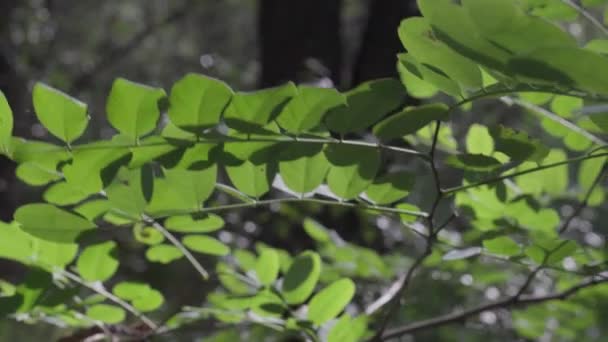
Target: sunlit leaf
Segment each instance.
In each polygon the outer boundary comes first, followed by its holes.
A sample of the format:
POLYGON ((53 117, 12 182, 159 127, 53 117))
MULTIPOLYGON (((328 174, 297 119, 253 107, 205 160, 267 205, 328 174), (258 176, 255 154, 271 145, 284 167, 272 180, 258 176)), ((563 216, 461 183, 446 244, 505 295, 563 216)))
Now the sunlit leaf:
POLYGON ((36 114, 41 123, 48 129, 50 133, 68 144, 80 137, 88 125, 87 105, 57 90, 41 83, 37 83, 34 87, 33 92, 33 103, 36 114))
POLYGON ((165 93, 163 89, 155 88, 132 82, 122 78, 118 78, 113 84, 107 101, 106 110, 108 114, 108 119, 111 125, 121 133, 133 139, 136 139, 152 131, 156 126, 160 113, 158 105, 159 101, 165 97, 165 93))
POLYGON ((315 323, 316 325, 320 325, 334 318, 349 304, 355 293, 355 285, 351 279, 341 279, 329 285, 312 297, 309 304, 308 311, 308 319, 315 323))

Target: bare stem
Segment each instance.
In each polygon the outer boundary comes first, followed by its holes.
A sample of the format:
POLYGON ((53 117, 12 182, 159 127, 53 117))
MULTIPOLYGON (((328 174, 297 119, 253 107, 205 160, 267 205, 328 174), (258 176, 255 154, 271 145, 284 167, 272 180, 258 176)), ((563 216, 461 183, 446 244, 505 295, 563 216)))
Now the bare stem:
POLYGON ((198 261, 182 243, 172 234, 163 226, 152 218, 148 216, 144 216, 144 220, 165 236, 169 240, 186 258, 201 276, 206 280, 209 278, 209 274, 202 266, 198 261))

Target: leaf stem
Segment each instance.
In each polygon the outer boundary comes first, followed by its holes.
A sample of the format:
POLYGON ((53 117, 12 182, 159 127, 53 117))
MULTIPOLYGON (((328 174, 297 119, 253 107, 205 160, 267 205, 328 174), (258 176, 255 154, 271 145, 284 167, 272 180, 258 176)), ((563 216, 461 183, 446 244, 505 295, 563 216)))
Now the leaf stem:
POLYGON ((83 279, 77 275, 69 271, 62 269, 55 268, 53 271, 60 274, 64 277, 81 285, 88 288, 120 306, 138 318, 152 330, 156 330, 159 328, 157 324, 141 312, 136 309, 131 305, 125 301, 108 291, 102 286, 96 286, 87 282, 83 279))
POLYGON ((536 172, 561 166, 570 164, 576 162, 598 158, 604 157, 608 157, 608 152, 603 153, 593 154, 585 154, 585 155, 569 159, 562 161, 544 165, 516 172, 509 174, 491 178, 486 179, 479 182, 464 185, 451 188, 444 190, 444 195, 451 195, 458 192, 477 187, 498 182, 504 180, 523 175, 536 172))
POLYGON ((149 216, 143 215, 144 221, 151 225, 168 239, 186 258, 200 275, 206 280, 209 278, 209 274, 202 266, 198 261, 182 243, 162 225, 149 216))
POLYGON ((196 213, 211 213, 235 209, 250 208, 260 206, 266 206, 274 204, 289 203, 312 203, 361 209, 386 213, 409 215, 417 217, 425 218, 429 215, 424 212, 388 207, 373 205, 368 205, 363 203, 343 202, 313 198, 304 198, 290 197, 288 198, 283 198, 264 200, 260 200, 253 202, 238 203, 209 207, 194 211, 189 210, 183 211, 162 212, 154 216, 155 219, 159 219, 176 215, 184 215, 196 213))

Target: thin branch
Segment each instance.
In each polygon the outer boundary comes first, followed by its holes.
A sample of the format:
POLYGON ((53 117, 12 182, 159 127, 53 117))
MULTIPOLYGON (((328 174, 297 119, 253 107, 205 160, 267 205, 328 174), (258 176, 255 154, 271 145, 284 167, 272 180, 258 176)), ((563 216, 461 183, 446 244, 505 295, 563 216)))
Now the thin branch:
POLYGON ((152 321, 152 320, 125 301, 121 299, 105 289, 103 286, 96 286, 87 282, 75 274, 66 270, 60 269, 54 269, 53 271, 60 274, 66 278, 75 282, 101 295, 111 301, 120 306, 138 318, 147 326, 154 331, 159 328, 157 324, 152 321))
MULTIPOLYGON (((418 151, 411 149, 377 143, 353 140, 342 140, 326 138, 304 138, 298 137, 297 140, 293 138, 281 136, 260 138, 249 138, 245 139, 226 136, 202 137, 196 141, 184 140, 184 144, 210 144, 233 143, 283 143, 287 142, 296 143, 339 145, 359 146, 379 149, 416 156, 426 160, 428 159, 427 155, 418 151)), ((136 144, 117 144, 95 145, 87 144, 70 146, 72 151, 91 150, 104 150, 122 148, 134 149, 151 147, 174 146, 178 146, 168 141, 158 141, 154 142, 143 142, 136 144)), ((40 149, 34 152, 41 153, 57 151, 63 148, 57 147, 53 147, 48 149, 40 149)))
POLYGON ((146 27, 138 33, 133 36, 129 41, 122 45, 114 48, 109 51, 96 62, 90 69, 74 78, 69 92, 73 92, 89 85, 95 78, 99 74, 129 54, 143 43, 146 39, 154 34, 160 29, 176 21, 181 19, 192 12, 195 1, 189 0, 182 6, 175 10, 162 20, 146 27))
POLYGON ((405 297, 408 287, 415 272, 432 252, 433 245, 440 230, 434 228, 434 216, 439 204, 443 197, 443 191, 440 183, 439 176, 435 162, 435 153, 439 134, 441 126, 441 121, 437 120, 431 148, 428 154, 430 166, 432 171, 433 179, 435 185, 436 195, 430 211, 426 218, 429 230, 429 234, 425 241, 425 251, 418 257, 417 257, 404 276, 399 284, 398 289, 393 297, 385 301, 389 307, 386 314, 382 320, 379 327, 371 341, 380 341, 391 319, 397 311, 400 305, 401 300, 405 297))
POLYGON ((567 120, 556 114, 544 108, 522 100, 506 96, 501 98, 502 101, 508 105, 515 104, 521 107, 529 110, 541 116, 557 123, 570 130, 571 131, 583 136, 597 144, 603 146, 608 146, 608 142, 607 142, 599 137, 567 120))
POLYGON ((202 266, 198 261, 182 243, 172 234, 163 226, 152 218, 148 216, 144 215, 143 217, 146 222, 150 224, 167 238, 186 258, 201 276, 206 280, 209 278, 209 274, 202 266))
POLYGON ((154 219, 161 219, 169 216, 180 215, 184 215, 198 213, 212 213, 235 209, 252 208, 260 206, 266 206, 274 204, 287 203, 314 203, 326 205, 354 208, 384 213, 401 214, 424 218, 428 217, 428 214, 424 212, 388 207, 374 205, 370 205, 362 203, 343 202, 313 198, 302 198, 290 197, 288 198, 283 198, 264 200, 260 200, 253 202, 240 203, 208 207, 197 210, 163 212, 153 216, 154 219))
POLYGON ((486 179, 479 182, 464 185, 451 188, 444 190, 444 195, 451 195, 458 192, 477 187, 494 183, 527 174, 536 172, 561 166, 571 164, 571 163, 594 159, 608 156, 608 152, 603 153, 593 154, 587 154, 562 161, 544 165, 508 174, 486 179))
POLYGON ((567 231, 569 227, 573 221, 575 217, 579 216, 583 209, 587 207, 590 198, 594 190, 600 183, 605 173, 608 168, 608 163, 605 163, 600 171, 587 191, 582 202, 581 201, 574 211, 568 217, 564 222, 562 226, 558 231, 561 234, 567 231))
POLYGON ((413 333, 425 330, 434 329, 451 324, 464 321, 469 318, 485 311, 500 309, 507 309, 513 307, 544 303, 555 300, 564 300, 574 295, 578 292, 584 289, 608 282, 608 278, 596 277, 592 277, 590 280, 584 281, 561 292, 543 296, 522 296, 518 298, 509 297, 499 301, 482 305, 466 310, 452 313, 430 319, 417 322, 393 329, 389 330, 382 336, 382 340, 386 340, 404 335, 413 333))
POLYGON ((575 2, 571 0, 562 0, 562 2, 574 9, 578 12, 584 17, 594 26, 600 30, 604 35, 608 36, 608 28, 607 28, 597 19, 590 13, 583 8, 583 7, 579 5, 575 2))

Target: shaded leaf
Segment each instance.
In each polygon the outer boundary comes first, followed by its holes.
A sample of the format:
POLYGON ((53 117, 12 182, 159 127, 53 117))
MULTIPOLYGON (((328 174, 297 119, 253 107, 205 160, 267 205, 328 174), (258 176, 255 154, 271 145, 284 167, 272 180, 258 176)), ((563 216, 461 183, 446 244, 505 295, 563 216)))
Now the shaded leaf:
POLYGON ((302 253, 295 258, 284 277, 282 292, 283 296, 287 303, 292 304, 299 304, 304 302, 313 292, 318 281, 321 271, 321 261, 319 255, 313 252, 308 251, 302 253))
POLYGON ((39 203, 40 204, 30 204, 20 207, 15 214, 15 220, 20 223, 21 228, 28 233, 45 240, 68 243, 73 242, 83 233, 96 227, 96 225, 82 217, 56 207, 52 205, 39 203))

